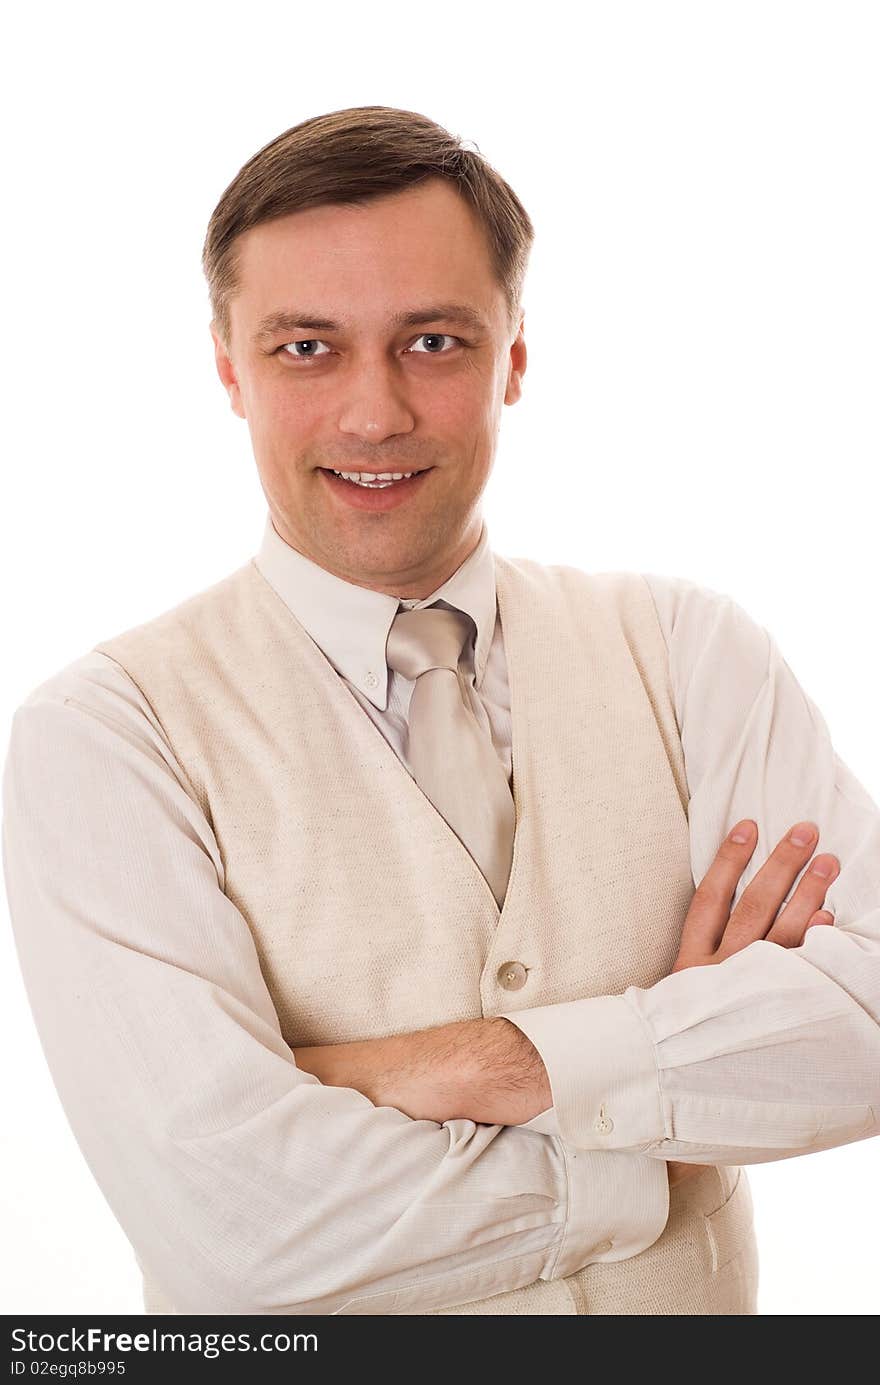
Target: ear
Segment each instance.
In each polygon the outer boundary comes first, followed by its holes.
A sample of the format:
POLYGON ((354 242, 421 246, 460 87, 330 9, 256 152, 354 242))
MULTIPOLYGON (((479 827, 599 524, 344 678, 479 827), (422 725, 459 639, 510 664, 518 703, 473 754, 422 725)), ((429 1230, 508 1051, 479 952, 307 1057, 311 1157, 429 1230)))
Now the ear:
POLYGON ((213 322, 209 326, 214 345, 216 367, 220 378, 229 396, 233 412, 242 419, 246 417, 235 367, 227 350, 217 332, 213 322))
POLYGON ((510 348, 510 363, 504 403, 511 404, 518 401, 522 393, 522 377, 525 373, 527 362, 527 350, 524 337, 524 323, 525 313, 522 314, 517 334, 510 348))

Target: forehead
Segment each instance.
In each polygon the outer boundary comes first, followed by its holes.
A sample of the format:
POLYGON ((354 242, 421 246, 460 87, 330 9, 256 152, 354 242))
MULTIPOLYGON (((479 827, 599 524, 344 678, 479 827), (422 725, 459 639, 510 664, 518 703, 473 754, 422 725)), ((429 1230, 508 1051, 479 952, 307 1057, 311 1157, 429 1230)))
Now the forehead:
POLYGON ((424 184, 356 206, 334 205, 311 208, 256 226, 241 236, 238 245, 239 288, 231 303, 232 313, 249 322, 288 303, 306 301, 329 317, 348 318, 375 312, 382 317, 398 306, 436 300, 467 303, 491 317, 503 300, 503 293, 494 276, 486 236, 474 213, 450 184, 434 178, 424 184))

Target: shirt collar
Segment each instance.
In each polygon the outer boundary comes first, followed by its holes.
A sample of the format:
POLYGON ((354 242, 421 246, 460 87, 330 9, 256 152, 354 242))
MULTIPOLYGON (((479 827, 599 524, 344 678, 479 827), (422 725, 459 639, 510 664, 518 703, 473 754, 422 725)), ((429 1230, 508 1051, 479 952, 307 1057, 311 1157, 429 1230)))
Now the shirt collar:
POLYGON ((389 672, 385 656, 387 638, 398 609, 420 609, 440 600, 471 616, 476 626, 474 667, 476 687, 481 686, 495 629, 496 611, 495 567, 485 519, 476 548, 438 589, 424 599, 405 599, 350 583, 320 566, 280 538, 267 511, 262 542, 254 560, 259 571, 340 674, 358 688, 379 710, 387 710, 389 672))

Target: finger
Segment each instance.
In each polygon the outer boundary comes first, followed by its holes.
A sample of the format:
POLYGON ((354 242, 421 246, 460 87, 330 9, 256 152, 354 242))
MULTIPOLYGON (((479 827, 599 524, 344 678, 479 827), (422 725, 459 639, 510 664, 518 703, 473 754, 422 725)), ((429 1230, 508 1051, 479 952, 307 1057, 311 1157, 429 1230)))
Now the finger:
POLYGON ((743 893, 730 918, 719 952, 722 958, 740 950, 755 940, 764 938, 774 921, 780 907, 797 875, 809 859, 818 837, 818 828, 814 822, 802 822, 794 825, 786 836, 778 844, 743 893), (795 837, 803 838, 796 842, 795 837))
POLYGON ((806 929, 824 902, 826 892, 839 873, 840 863, 835 856, 825 853, 815 857, 802 876, 794 893, 766 935, 767 940, 788 947, 799 946, 803 940, 806 929), (829 874, 819 873, 826 868, 829 874))
POLYGON ((835 915, 826 910, 821 910, 812 918, 807 926, 808 929, 815 926, 824 925, 834 925, 835 921, 835 915))
POLYGON ((731 901, 743 872, 754 850, 757 839, 757 826, 752 820, 744 820, 734 826, 723 842, 711 865, 695 889, 682 930, 679 951, 679 964, 683 967, 690 964, 690 959, 706 960, 721 942, 730 914, 731 901), (745 841, 733 840, 738 835, 745 836, 745 841))

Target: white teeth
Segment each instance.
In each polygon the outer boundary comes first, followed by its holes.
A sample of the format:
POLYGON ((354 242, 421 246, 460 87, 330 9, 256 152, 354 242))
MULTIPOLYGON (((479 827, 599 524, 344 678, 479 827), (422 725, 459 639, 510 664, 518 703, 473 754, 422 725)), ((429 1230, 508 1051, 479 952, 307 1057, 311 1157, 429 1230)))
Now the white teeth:
POLYGON ((335 474, 353 482, 364 485, 374 485, 378 483, 387 483, 410 477, 417 473, 384 473, 380 474, 364 473, 348 473, 333 469, 335 474))

